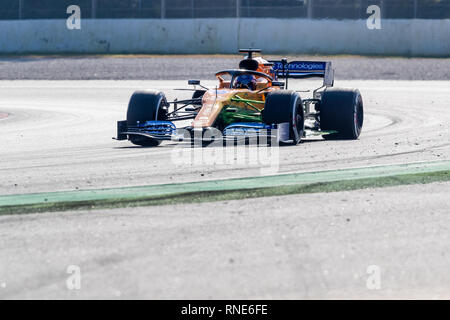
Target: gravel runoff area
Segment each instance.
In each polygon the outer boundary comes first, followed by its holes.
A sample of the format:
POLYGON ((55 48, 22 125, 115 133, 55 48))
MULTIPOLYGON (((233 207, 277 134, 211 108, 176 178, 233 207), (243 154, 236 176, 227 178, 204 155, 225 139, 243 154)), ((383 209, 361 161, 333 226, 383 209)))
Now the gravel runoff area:
MULTIPOLYGON (((144 55, 115 55, 107 56, 100 55, 96 56, 0 56, 0 80, 87 80, 94 79, 117 80, 180 80, 197 78, 202 79, 213 79, 215 72, 225 69, 236 68, 241 56, 235 55, 172 55, 168 56, 144 55)), ((329 60, 333 62, 336 73, 336 79, 343 80, 450 80, 450 58, 408 58, 386 57, 338 56, 288 56, 288 60, 329 60)), ((266 58, 279 60, 280 56, 270 56, 266 58)))

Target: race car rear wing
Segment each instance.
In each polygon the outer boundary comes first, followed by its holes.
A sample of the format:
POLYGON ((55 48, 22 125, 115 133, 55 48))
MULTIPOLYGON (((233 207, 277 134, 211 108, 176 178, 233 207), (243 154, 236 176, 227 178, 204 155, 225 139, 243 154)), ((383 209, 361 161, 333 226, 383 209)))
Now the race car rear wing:
POLYGON ((273 65, 273 69, 278 78, 292 78, 299 79, 315 77, 324 78, 323 86, 333 86, 334 82, 334 71, 332 68, 332 62, 302 61, 296 61, 288 62, 284 59, 280 61, 270 61, 273 65))

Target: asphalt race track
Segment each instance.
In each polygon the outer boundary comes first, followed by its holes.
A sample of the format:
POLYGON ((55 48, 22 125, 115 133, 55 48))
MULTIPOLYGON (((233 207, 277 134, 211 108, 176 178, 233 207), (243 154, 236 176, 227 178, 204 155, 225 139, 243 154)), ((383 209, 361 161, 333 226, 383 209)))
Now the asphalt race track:
MULTIPOLYGON (((2 176, 0 194, 26 193, 93 188, 169 183, 260 175, 265 164, 240 161, 209 166, 202 161, 181 161, 177 158, 181 153, 176 143, 165 142, 158 148, 144 148, 136 147, 126 141, 117 142, 111 139, 116 135, 116 121, 124 119, 129 98, 135 89, 154 88, 167 92, 168 99, 188 96, 189 92, 172 90, 188 86, 182 81, 91 81, 77 82, 55 81, 4 81, 0 89, 0 110, 11 115, 1 122, 2 137, 0 144, 2 155, 0 166, 2 176)), ((450 88, 446 82, 343 81, 336 84, 345 87, 358 87, 361 91, 365 102, 366 120, 361 140, 355 141, 324 141, 318 137, 307 138, 299 147, 280 147, 278 173, 324 170, 409 162, 430 161, 449 159, 450 154, 449 127, 450 112, 448 106, 450 88)), ((205 82, 207 86, 215 82, 205 82)))
POLYGON ((2 276, 0 282, 0 298, 32 298, 83 299, 94 298, 123 299, 141 298, 156 299, 338 299, 390 299, 411 298, 448 299, 450 286, 449 269, 449 183, 430 184, 323 194, 314 194, 274 197, 227 202, 180 205, 169 207, 147 207, 92 211, 84 211, 0 217, 2 276), (69 266, 81 267, 81 290, 68 290, 66 283, 70 276, 67 272, 69 266), (381 272, 380 287, 367 287, 369 266, 378 266, 381 272))
MULTIPOLYGON (((359 298, 423 298, 450 297, 449 266, 449 183, 429 184, 326 194, 298 195, 214 203, 9 216, 0 216, 0 298, 138 298, 359 298), (65 287, 68 265, 79 265, 83 273, 83 289, 71 291, 65 287), (382 288, 369 291, 366 286, 367 267, 371 265, 379 265, 382 271, 382 288)), ((9 116, 0 120, 0 195, 144 185, 256 176, 268 173, 260 168, 267 164, 239 161, 214 165, 199 161, 181 161, 178 144, 166 141, 158 148, 139 148, 125 141, 114 141, 116 121, 124 119, 129 97, 135 89, 154 88, 166 92, 168 99, 188 97, 189 92, 173 90, 187 87, 186 82, 178 80, 156 81, 0 81, 0 113, 9 116)), ((360 88, 365 104, 365 128, 358 141, 325 141, 320 137, 308 137, 300 146, 279 148, 276 170, 269 174, 325 170, 405 163, 450 160, 450 83, 446 81, 340 80, 335 86, 360 88)), ((306 81, 302 86, 311 88, 316 82, 306 81)), ((208 80, 205 85, 214 87, 215 82, 208 80)))

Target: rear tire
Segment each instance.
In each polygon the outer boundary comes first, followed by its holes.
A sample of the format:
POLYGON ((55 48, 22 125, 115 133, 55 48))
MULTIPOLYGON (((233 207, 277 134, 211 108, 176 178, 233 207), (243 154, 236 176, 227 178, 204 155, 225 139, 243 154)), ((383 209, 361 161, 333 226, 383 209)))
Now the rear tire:
POLYGON ((320 128, 324 131, 337 131, 337 133, 322 136, 325 139, 349 139, 356 140, 360 136, 364 120, 363 103, 359 90, 355 89, 339 89, 331 88, 326 90, 323 94, 320 106, 320 128))
POLYGON ((289 123, 289 139, 292 140, 292 144, 297 145, 301 140, 304 134, 304 114, 302 102, 300 95, 296 91, 281 90, 269 93, 266 98, 265 107, 263 111, 263 121, 267 124, 272 124, 289 123))
MULTIPOLYGON (((133 94, 128 105, 127 118, 127 125, 135 125, 137 121, 141 122, 159 120, 166 120, 167 108, 166 110, 167 102, 165 96, 162 92, 149 90, 145 91, 138 91, 133 94)), ((161 141, 138 135, 129 135, 129 139, 133 144, 141 146, 158 146, 161 142, 161 141)))

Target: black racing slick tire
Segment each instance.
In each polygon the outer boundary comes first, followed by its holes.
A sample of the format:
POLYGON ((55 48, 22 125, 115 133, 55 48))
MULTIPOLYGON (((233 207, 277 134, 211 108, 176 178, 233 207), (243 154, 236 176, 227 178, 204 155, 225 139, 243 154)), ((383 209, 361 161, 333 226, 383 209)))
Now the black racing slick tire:
MULTIPOLYGON (((145 91, 138 91, 133 94, 128 105, 127 116, 127 125, 136 125, 136 122, 141 122, 159 120, 165 120, 167 112, 167 101, 164 94, 161 92, 149 90, 145 91)), ((158 146, 161 142, 161 141, 138 135, 130 135, 129 139, 133 144, 141 146, 158 146)))
POLYGON ((301 97, 296 91, 281 90, 268 93, 266 98, 265 107, 262 114, 263 122, 267 124, 272 124, 289 123, 289 136, 290 140, 294 145, 299 144, 304 134, 304 112, 301 97))
POLYGON ((327 135, 323 135, 324 139, 343 139, 356 140, 360 135, 362 130, 364 119, 363 101, 359 90, 355 89, 340 89, 330 88, 323 93, 320 105, 320 127, 322 131, 336 131, 337 133, 327 135))

